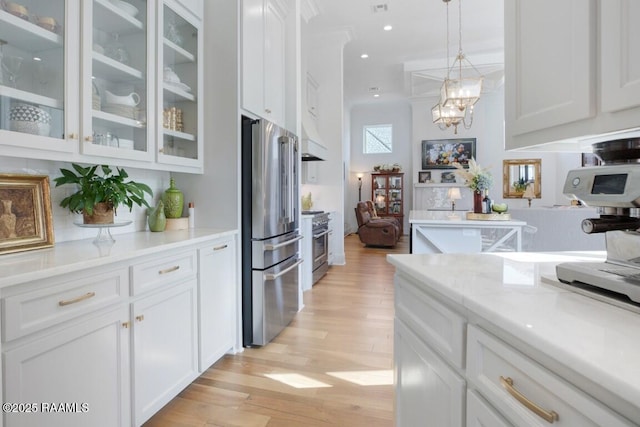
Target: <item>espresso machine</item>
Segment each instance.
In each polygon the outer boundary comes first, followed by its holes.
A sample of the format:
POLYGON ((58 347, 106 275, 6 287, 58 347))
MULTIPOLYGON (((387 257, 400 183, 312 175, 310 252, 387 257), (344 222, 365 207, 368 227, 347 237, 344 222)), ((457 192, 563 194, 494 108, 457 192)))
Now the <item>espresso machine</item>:
POLYGON ((600 208, 600 218, 583 219, 582 230, 586 233, 605 233, 607 257, 605 262, 572 262, 559 264, 556 268, 557 279, 561 282, 595 294, 640 305, 640 209, 640 138, 604 142, 593 145, 594 153, 604 161, 604 166, 587 167, 569 171, 562 192, 568 197, 576 199, 589 206, 600 208))

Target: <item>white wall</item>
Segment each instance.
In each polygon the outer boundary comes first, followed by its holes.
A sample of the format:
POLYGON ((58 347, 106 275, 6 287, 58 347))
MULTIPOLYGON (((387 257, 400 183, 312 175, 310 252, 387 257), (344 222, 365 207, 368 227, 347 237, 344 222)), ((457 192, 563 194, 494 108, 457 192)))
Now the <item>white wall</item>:
POLYGON ((412 139, 411 134, 412 126, 411 107, 408 102, 402 102, 384 103, 365 105, 356 106, 351 109, 350 138, 350 161, 346 185, 347 200, 345 204, 346 220, 349 232, 357 232, 357 224, 354 211, 358 198, 358 186, 357 173, 363 173, 362 200, 371 200, 371 173, 375 164, 396 163, 401 164, 404 175, 404 233, 408 234, 409 229, 408 216, 411 206, 413 181, 412 176, 412 139), (382 154, 363 154, 363 130, 365 125, 391 124, 393 128, 393 152, 382 154))
MULTIPOLYGON (((470 129, 460 126, 456 136, 452 129, 443 131, 433 124, 431 118, 431 109, 437 102, 437 98, 420 100, 412 102, 413 127, 413 167, 412 182, 417 182, 418 173, 421 169, 421 141, 429 139, 476 138, 476 160, 483 167, 489 168, 494 178, 494 184, 489 196, 497 203, 507 202, 513 208, 526 207, 528 203, 526 199, 502 199, 502 161, 506 159, 526 159, 533 158, 542 159, 542 198, 533 201, 531 205, 538 206, 569 205, 568 201, 562 194, 562 187, 568 170, 581 166, 581 155, 573 153, 550 153, 525 151, 504 151, 504 91, 501 87, 492 93, 484 94, 475 106, 474 121, 470 129)), ((437 181, 443 169, 432 170, 432 175, 437 181)))
MULTIPOLYGON (((70 163, 41 160, 30 160, 18 158, 0 156, 0 173, 10 173, 40 175, 48 175, 50 179, 52 212, 55 242, 58 243, 66 241, 93 238, 97 235, 97 229, 81 228, 77 226, 73 222, 82 222, 82 216, 78 214, 73 214, 59 206, 61 200, 76 191, 73 185, 55 187, 54 178, 61 176, 60 168, 72 169, 70 163)), ((154 207, 162 194, 169 186, 169 173, 131 168, 125 168, 131 180, 144 183, 150 186, 154 194, 153 200, 147 196, 147 202, 154 207)), ((131 225, 111 229, 111 234, 114 235, 136 231, 147 230, 146 207, 134 207, 131 213, 126 206, 122 206, 117 209, 116 221, 129 220, 133 221, 131 225)), ((92 246, 88 244, 88 250, 94 250, 92 246)), ((179 181, 176 186, 180 188, 179 181)))

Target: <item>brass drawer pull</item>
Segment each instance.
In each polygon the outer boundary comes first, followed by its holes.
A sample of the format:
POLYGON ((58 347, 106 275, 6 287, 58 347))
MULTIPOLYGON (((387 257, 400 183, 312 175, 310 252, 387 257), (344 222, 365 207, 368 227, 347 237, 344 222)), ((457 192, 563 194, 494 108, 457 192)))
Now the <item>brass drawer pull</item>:
POLYGON ((62 300, 58 302, 59 306, 65 306, 77 303, 91 298, 95 296, 95 292, 89 292, 85 294, 75 298, 67 300, 62 300))
POLYGON ((165 274, 170 273, 179 269, 181 267, 178 265, 162 270, 161 269, 158 273, 161 275, 165 274))
POLYGON ((228 246, 228 244, 223 244, 225 245, 218 246, 213 248, 214 251, 222 250, 227 248, 228 246))
POLYGON ((513 384, 513 380, 509 377, 506 378, 500 375, 500 381, 502 385, 508 392, 512 396, 521 403, 528 409, 545 420, 549 423, 553 423, 559 420, 559 415, 554 411, 548 411, 534 403, 525 396, 515 388, 513 384))
POLYGON ((136 321, 140 322, 144 320, 144 315, 139 315, 135 317, 136 321))

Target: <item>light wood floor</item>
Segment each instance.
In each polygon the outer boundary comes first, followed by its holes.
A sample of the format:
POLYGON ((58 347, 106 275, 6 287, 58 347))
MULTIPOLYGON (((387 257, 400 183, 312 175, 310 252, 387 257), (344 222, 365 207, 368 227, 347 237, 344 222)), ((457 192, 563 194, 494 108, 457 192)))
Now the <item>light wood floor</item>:
POLYGON ((331 266, 327 275, 304 295, 305 308, 297 314, 293 322, 270 343, 262 348, 250 348, 237 355, 227 355, 205 372, 150 420, 145 426, 193 426, 292 427, 337 426, 360 427, 393 426, 393 267, 384 260, 387 253, 407 253, 409 237, 404 235, 396 249, 364 248, 355 234, 345 237, 346 266, 331 266))

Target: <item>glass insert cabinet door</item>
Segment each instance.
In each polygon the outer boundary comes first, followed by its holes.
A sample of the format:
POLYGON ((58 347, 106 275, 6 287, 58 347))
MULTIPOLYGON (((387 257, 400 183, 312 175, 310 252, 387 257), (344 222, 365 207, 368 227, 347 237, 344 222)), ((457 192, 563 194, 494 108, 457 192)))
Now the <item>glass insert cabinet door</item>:
POLYGON ((67 37, 65 19, 68 14, 65 0, 22 0, 16 2, 4 1, 0 2, 0 132, 2 143, 34 148, 38 148, 44 145, 51 149, 63 151, 74 151, 75 144, 67 142, 65 133, 66 115, 66 101, 69 97, 65 84, 66 58, 68 46, 64 45, 67 37), (5 131, 13 134, 3 135, 5 131))
POLYGON ((82 130, 83 136, 82 153, 133 159, 151 159, 153 154, 149 147, 149 130, 154 119, 150 77, 155 69, 148 66, 154 62, 154 48, 150 48, 149 21, 153 22, 153 8, 155 3, 141 0, 84 0, 82 4, 83 24, 82 67, 83 71, 82 130))
POLYGON ((189 17, 182 15, 177 11, 165 4, 159 10, 159 56, 157 73, 160 81, 158 85, 158 98, 162 116, 158 128, 159 135, 158 162, 182 165, 196 164, 202 160, 202 144, 198 139, 201 122, 201 109, 198 105, 198 96, 202 75, 198 61, 201 49, 201 43, 198 23, 191 21, 189 17))

